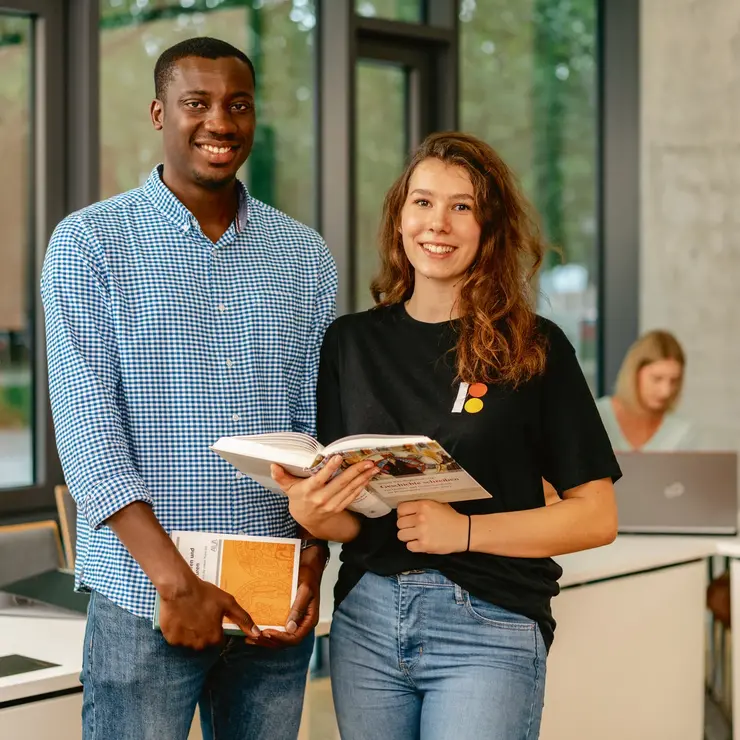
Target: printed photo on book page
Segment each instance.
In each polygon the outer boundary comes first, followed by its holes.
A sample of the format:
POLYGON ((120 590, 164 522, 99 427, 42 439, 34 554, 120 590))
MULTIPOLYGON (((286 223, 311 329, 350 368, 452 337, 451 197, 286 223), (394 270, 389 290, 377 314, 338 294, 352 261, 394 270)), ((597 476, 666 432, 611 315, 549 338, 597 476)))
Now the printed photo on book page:
MULTIPOLYGON (((403 501, 425 498, 445 502, 462 501, 489 497, 490 496, 434 439, 417 443, 349 450, 339 453, 344 458, 340 470, 365 460, 374 462, 380 473, 366 485, 366 493, 373 494, 386 504, 394 508, 403 501)), ((331 456, 320 455, 313 461, 312 472, 319 470, 331 456)))

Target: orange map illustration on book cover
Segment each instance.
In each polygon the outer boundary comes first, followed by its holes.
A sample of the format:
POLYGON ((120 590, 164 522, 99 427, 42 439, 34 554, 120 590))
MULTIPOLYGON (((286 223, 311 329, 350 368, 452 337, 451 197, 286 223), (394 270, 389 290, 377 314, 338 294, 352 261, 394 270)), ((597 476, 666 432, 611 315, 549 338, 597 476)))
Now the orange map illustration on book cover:
POLYGON ((220 584, 221 588, 234 596, 237 601, 250 615, 256 624, 267 625, 285 625, 291 606, 295 545, 284 543, 226 540, 223 543, 220 584))

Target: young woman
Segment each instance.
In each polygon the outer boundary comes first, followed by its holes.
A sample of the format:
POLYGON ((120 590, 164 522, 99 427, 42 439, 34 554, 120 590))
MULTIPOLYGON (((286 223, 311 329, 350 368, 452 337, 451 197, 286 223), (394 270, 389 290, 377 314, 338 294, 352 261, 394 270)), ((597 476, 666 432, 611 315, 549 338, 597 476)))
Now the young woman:
POLYGON ((325 442, 354 433, 424 434, 435 439, 492 494, 492 499, 451 505, 422 501, 401 504, 397 511, 379 519, 364 519, 344 509, 377 471, 360 463, 331 480, 337 460, 311 479, 295 479, 277 467, 272 472, 289 496, 293 516, 315 536, 344 542, 331 636, 332 685, 339 727, 343 740, 448 740, 486 736, 487 740, 524 740, 538 737, 543 702, 546 656, 555 629, 550 607, 561 571, 550 556, 606 544, 616 535, 616 514, 612 483, 621 473, 571 345, 555 325, 534 315, 529 282, 542 259, 543 246, 509 170, 490 146, 466 134, 445 133, 429 136, 386 197, 381 235, 382 269, 372 288, 377 307, 367 312, 340 317, 329 329, 323 346, 318 395, 320 435, 325 442), (545 508, 542 478, 553 484, 563 499, 545 508))
POLYGON ((677 339, 670 332, 655 330, 642 335, 628 350, 618 374, 615 393, 597 400, 597 406, 614 448, 618 451, 667 451, 695 449, 698 441, 691 423, 671 413, 677 405, 682 388, 685 369, 685 355, 677 339))

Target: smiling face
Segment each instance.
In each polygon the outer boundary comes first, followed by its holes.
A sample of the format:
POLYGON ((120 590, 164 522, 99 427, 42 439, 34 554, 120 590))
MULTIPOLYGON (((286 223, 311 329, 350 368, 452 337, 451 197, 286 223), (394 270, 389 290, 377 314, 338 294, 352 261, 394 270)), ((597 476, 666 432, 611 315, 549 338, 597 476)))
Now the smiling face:
POLYGON ((458 282, 474 261, 479 250, 481 230, 474 213, 474 188, 467 171, 460 166, 447 164, 435 158, 428 158, 419 163, 411 175, 408 185, 408 194, 401 211, 401 224, 400 229, 405 253, 415 272, 417 286, 421 278, 452 285, 458 282))
POLYGON ((664 413, 669 409, 681 387, 683 375, 683 366, 676 359, 664 359, 651 362, 643 367, 638 371, 637 380, 638 396, 641 404, 648 410, 654 413, 664 413))
POLYGON ((255 132, 254 82, 250 69, 244 62, 234 57, 211 59, 196 57, 185 57, 177 62, 167 88, 164 101, 154 100, 151 107, 151 115, 155 129, 163 131, 164 161, 165 170, 170 181, 216 189, 231 183, 251 151, 255 132))

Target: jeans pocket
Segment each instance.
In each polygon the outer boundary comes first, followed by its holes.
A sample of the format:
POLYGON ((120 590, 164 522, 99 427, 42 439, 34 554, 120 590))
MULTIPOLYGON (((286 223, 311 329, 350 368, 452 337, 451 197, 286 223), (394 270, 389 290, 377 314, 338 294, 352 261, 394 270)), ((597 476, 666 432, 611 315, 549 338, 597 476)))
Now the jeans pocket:
POLYGON ((519 631, 534 631, 536 624, 533 620, 525 616, 514 613, 471 595, 468 591, 463 591, 465 610, 472 618, 481 623, 503 629, 519 631))

